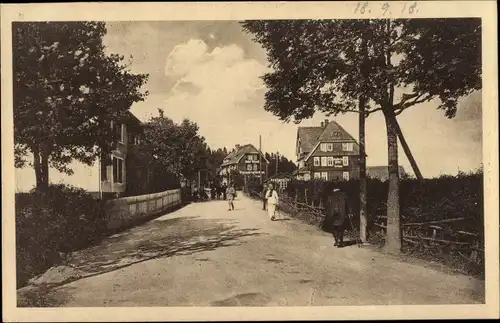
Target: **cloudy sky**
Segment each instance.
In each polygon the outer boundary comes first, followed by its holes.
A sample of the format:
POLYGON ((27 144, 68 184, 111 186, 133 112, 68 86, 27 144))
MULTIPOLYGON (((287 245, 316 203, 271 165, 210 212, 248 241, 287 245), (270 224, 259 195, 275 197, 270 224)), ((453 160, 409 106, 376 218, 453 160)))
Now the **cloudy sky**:
MULTIPOLYGON (((131 56, 131 68, 133 72, 150 74, 149 81, 145 87, 150 93, 146 101, 135 104, 131 110, 142 122, 157 114, 159 108, 164 109, 166 115, 176 121, 188 118, 199 124, 201 133, 212 148, 226 147, 230 148, 237 144, 251 143, 258 147, 260 133, 262 137, 262 150, 268 152, 278 151, 294 161, 297 125, 283 123, 263 109, 265 88, 260 78, 268 69, 265 51, 244 32, 236 21, 198 22, 113 22, 107 24, 108 32, 104 41, 108 51, 121 54, 127 58, 131 56)), ((405 111, 398 119, 408 143, 424 176, 433 177, 442 174, 456 174, 459 169, 465 171, 477 168, 482 161, 481 96, 478 92, 465 100, 455 119, 447 119, 442 111, 436 110, 437 102, 429 102, 405 111)), ((387 165, 387 148, 384 119, 380 112, 367 118, 367 166, 387 165)), ((358 138, 358 122, 356 114, 346 114, 335 119, 356 138, 358 138)), ((33 187, 35 174, 30 168, 16 171, 24 180, 17 185, 33 187)), ((52 170, 51 181, 57 182, 63 180, 74 185, 81 185, 81 180, 74 176, 69 178, 52 170)), ((302 122, 302 126, 318 125, 325 117, 319 114, 302 122)), ((400 148, 400 163, 407 171, 412 169, 400 148)), ((86 169, 89 175, 98 171, 86 169)), ((82 166, 75 166, 75 174, 82 166)))
MULTIPOLYGON (((147 100, 132 106, 132 112, 145 121, 160 108, 165 109, 166 115, 177 121, 185 117, 198 122, 201 132, 211 147, 232 147, 236 144, 252 143, 258 145, 259 134, 262 134, 262 149, 269 152, 278 150, 289 158, 294 158, 295 141, 297 124, 284 124, 263 109, 265 88, 260 78, 268 69, 265 51, 247 35, 236 21, 212 22, 129 22, 109 23, 105 43, 109 51, 132 56, 132 68, 133 72, 150 73, 150 78, 146 87, 150 94, 147 100)), ((430 102, 406 111, 399 118, 404 133, 424 176, 437 176, 443 173, 456 173, 458 169, 469 170, 478 167, 481 161, 480 93, 465 100, 465 109, 461 109, 455 119, 447 119, 442 112, 435 109, 437 102, 430 102)), ((385 165, 387 161, 385 126, 382 114, 369 116, 367 123, 367 141, 368 165, 385 165)), ((357 115, 350 114, 336 118, 356 139, 358 131, 357 115)), ((318 125, 325 117, 319 114, 309 120, 303 121, 300 125, 318 125)), ((401 151, 401 164, 409 171, 410 165, 401 151)))

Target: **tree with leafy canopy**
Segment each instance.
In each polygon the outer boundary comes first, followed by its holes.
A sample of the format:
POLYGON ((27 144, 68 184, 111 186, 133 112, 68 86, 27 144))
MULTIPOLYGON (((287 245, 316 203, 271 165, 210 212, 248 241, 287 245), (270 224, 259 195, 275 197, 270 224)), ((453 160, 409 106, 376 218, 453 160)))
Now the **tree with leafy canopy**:
POLYGON ((13 70, 15 165, 22 168, 28 164, 34 168, 36 177, 36 187, 40 192, 47 188, 49 183, 49 166, 70 175, 74 172, 68 165, 74 160, 90 165, 99 157, 110 151, 116 136, 111 127, 111 121, 124 115, 134 102, 143 101, 148 92, 141 92, 141 88, 146 82, 148 76, 143 74, 132 74, 123 62, 124 56, 106 53, 102 38, 106 33, 105 22, 14 22, 13 27, 13 70), (33 154, 33 162, 29 162, 26 158, 28 154, 33 154))
POLYGON ((150 119, 144 126, 144 140, 142 144, 150 150, 154 159, 153 163, 155 169, 162 170, 171 174, 175 174, 188 180, 193 180, 198 171, 205 169, 209 155, 207 146, 204 137, 200 136, 198 132, 199 128, 197 124, 185 118, 180 124, 176 124, 173 120, 165 116, 163 109, 158 109, 159 115, 150 119))
POLYGON ((399 208, 398 135, 405 147, 396 117, 405 110, 421 103, 436 100, 438 109, 444 110, 446 116, 451 118, 455 115, 458 99, 481 88, 481 20, 476 18, 458 19, 364 20, 316 20, 242 21, 243 29, 254 35, 254 40, 260 43, 267 52, 272 72, 265 74, 263 78, 267 88, 265 109, 286 122, 293 120, 298 123, 303 119, 312 117, 317 110, 331 116, 348 112, 360 112, 360 106, 366 115, 379 111, 383 113, 386 124, 388 147, 389 189, 387 204, 387 234, 385 247, 387 251, 397 253, 401 247, 400 213, 399 208))

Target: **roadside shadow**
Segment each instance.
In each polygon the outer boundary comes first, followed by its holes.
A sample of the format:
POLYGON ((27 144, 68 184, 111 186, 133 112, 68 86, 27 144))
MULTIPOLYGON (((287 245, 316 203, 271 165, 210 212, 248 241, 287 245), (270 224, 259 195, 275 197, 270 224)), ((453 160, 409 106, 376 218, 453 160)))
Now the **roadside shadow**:
POLYGON ((178 217, 168 219, 154 220, 143 225, 104 239, 100 245, 72 253, 63 265, 72 269, 74 273, 65 280, 54 283, 45 283, 52 288, 66 284, 73 281, 110 272, 142 262, 155 259, 186 255, 214 250, 220 248, 241 245, 246 237, 252 237, 264 234, 255 228, 239 228, 235 225, 238 221, 222 219, 205 219, 197 217, 178 217))
POLYGON ((342 248, 352 246, 357 244, 356 240, 348 240, 350 241, 345 241, 343 242, 341 247, 339 248, 342 248))

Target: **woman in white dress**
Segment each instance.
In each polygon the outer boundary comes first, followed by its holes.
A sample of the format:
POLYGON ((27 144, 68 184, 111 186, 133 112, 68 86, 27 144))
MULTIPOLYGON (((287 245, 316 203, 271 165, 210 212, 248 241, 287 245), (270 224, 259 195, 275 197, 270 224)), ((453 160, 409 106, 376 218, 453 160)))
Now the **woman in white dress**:
POLYGON ((276 207, 279 201, 278 193, 277 192, 273 184, 271 184, 269 189, 266 193, 267 203, 268 209, 268 213, 271 220, 271 221, 275 221, 275 217, 276 207))

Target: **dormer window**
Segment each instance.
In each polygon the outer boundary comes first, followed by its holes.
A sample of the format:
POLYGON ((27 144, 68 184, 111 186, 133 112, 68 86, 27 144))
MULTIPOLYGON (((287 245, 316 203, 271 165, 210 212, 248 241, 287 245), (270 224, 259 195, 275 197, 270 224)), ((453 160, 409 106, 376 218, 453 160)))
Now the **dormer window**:
POLYGON ((353 151, 353 143, 342 143, 342 150, 345 151, 353 151))

